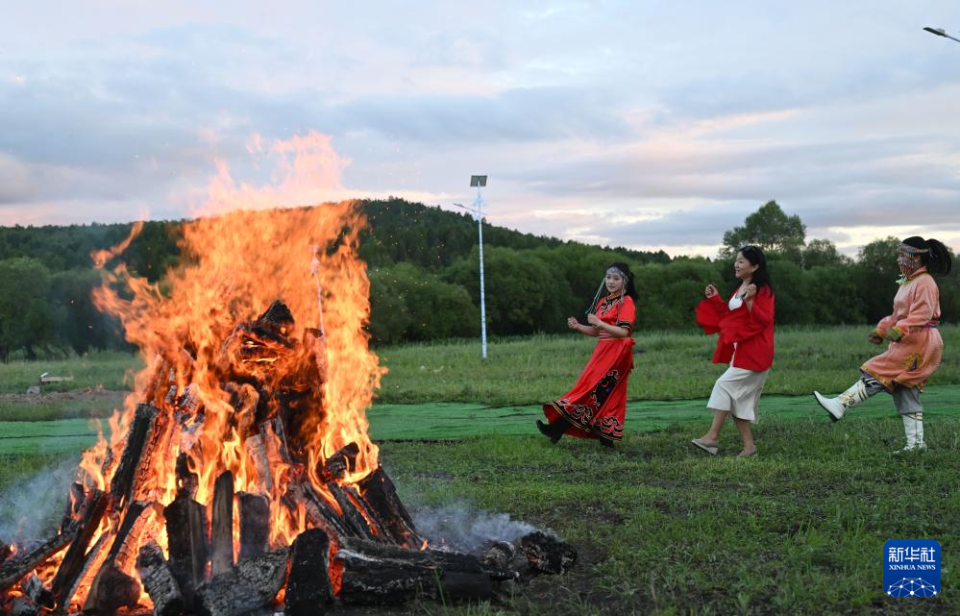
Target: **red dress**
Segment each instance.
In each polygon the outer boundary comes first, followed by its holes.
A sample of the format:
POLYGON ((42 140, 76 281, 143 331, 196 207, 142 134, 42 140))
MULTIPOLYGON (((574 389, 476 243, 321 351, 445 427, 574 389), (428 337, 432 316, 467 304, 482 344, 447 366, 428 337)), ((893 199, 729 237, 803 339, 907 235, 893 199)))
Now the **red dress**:
MULTIPOLYGON (((551 424, 562 416, 572 424, 566 435, 581 438, 594 438, 615 441, 622 441, 625 416, 627 381, 633 366, 633 337, 615 338, 602 331, 596 346, 585 368, 570 391, 559 399, 543 405, 543 413, 551 424)), ((635 305, 632 297, 614 294, 599 300, 594 313, 605 323, 632 330, 635 317, 635 305)))

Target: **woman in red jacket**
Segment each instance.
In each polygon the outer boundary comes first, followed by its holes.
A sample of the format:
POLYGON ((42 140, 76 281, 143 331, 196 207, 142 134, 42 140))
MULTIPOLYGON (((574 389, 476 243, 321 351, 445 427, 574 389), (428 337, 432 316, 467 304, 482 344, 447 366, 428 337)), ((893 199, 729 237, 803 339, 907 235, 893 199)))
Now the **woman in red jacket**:
POLYGON ((714 411, 712 425, 705 435, 692 441, 695 446, 712 455, 718 453, 720 432, 728 416, 732 414, 743 443, 739 457, 751 457, 757 454, 751 431, 751 423, 756 421, 758 402, 774 355, 774 292, 769 278, 765 256, 758 246, 745 246, 739 251, 734 265, 735 275, 741 282, 728 302, 724 302, 713 285, 708 285, 705 291, 706 298, 696 308, 696 322, 709 334, 720 332, 719 340, 713 359, 713 363, 729 363, 729 368, 716 382, 707 406, 714 411))

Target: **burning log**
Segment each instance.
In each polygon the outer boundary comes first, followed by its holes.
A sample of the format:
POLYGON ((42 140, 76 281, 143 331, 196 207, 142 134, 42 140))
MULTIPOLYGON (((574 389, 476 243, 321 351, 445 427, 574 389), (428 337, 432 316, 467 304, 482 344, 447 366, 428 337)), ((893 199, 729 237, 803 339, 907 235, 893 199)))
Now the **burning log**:
POLYGON ((423 539, 417 533, 412 519, 397 495, 395 486, 381 466, 359 482, 360 492, 367 506, 367 510, 376 516, 377 527, 384 532, 398 544, 410 547, 418 547, 423 543, 423 539))
POLYGON ((80 514, 85 501, 86 493, 83 484, 76 482, 71 485, 64 512, 59 528, 61 532, 69 525, 78 518, 80 514))
POLYGON ((351 536, 374 540, 379 538, 371 529, 364 515, 345 490, 335 483, 327 483, 326 487, 334 497, 342 512, 345 523, 349 526, 352 531, 351 536))
POLYGON ((288 551, 285 549, 280 551, 270 552, 257 557, 242 561, 227 571, 202 584, 196 591, 199 611, 206 616, 239 616, 267 605, 273 601, 284 584, 287 572, 288 551))
MULTIPOLYGON (((12 546, 0 541, 0 564, 4 563, 8 559, 16 552, 12 546)), ((64 526, 62 523, 61 528, 61 532, 64 526)))
POLYGON ((562 574, 572 568, 576 561, 577 553, 571 546, 555 538, 538 531, 524 536, 521 540, 521 546, 527 558, 530 567, 535 571, 552 574, 562 574))
POLYGON ((79 579, 89 561, 87 549, 97 530, 111 500, 111 496, 99 490, 92 490, 87 496, 83 514, 79 526, 79 531, 70 544, 51 585, 57 605, 62 607, 68 604, 74 592, 79 579))
POLYGON ((318 464, 317 475, 325 482, 339 481, 344 477, 347 472, 353 472, 356 465, 356 459, 359 454, 359 447, 356 442, 352 442, 339 450, 328 458, 324 464, 318 464))
POLYGON ((330 510, 326 502, 317 495, 307 480, 300 480, 291 482, 284 499, 290 508, 295 511, 302 506, 306 514, 308 524, 312 527, 317 527, 325 529, 332 540, 336 541, 338 537, 345 537, 350 536, 350 531, 337 514, 330 510))
POLYGON ((55 606, 53 593, 44 583, 34 571, 21 583, 21 587, 25 595, 29 597, 36 607, 52 608, 55 606))
POLYGON ((22 595, 13 598, 10 602, 6 612, 7 616, 36 616, 39 612, 39 607, 27 596, 22 595))
POLYGON ((139 582, 123 572, 133 566, 141 532, 156 516, 156 508, 153 504, 142 501, 135 501, 128 506, 126 514, 114 538, 112 546, 91 585, 83 611, 90 613, 110 613, 121 607, 134 607, 142 591, 139 582))
POLYGON ((249 456, 253 459, 259 481, 258 484, 266 493, 272 493, 274 487, 272 474, 268 455, 263 436, 259 434, 247 438, 244 442, 244 447, 249 456))
POLYGON ((0 567, 0 593, 4 592, 12 587, 25 576, 71 543, 78 534, 79 527, 74 523, 58 535, 26 553, 16 555, 4 561, 0 567))
POLYGON ((89 579, 91 573, 100 569, 106 557, 105 547, 109 538, 108 534, 103 534, 89 551, 84 560, 81 569, 75 577, 74 581, 65 592, 62 599, 57 599, 58 607, 58 613, 66 611, 70 606, 79 589, 83 585, 84 581, 89 579))
POLYGON ((216 576, 230 570, 234 563, 233 540, 233 502, 234 498, 233 475, 232 471, 225 471, 216 480, 212 511, 211 550, 212 575, 216 576))
POLYGON ((177 458, 175 470, 178 488, 177 492, 177 496, 189 499, 194 499, 199 486, 199 475, 190 471, 190 457, 185 453, 180 453, 177 458))
POLYGON ((136 607, 142 592, 141 584, 137 580, 120 570, 114 562, 108 560, 97 575, 84 604, 83 610, 84 614, 111 614, 123 607, 132 608, 136 607))
POLYGON ((137 570, 142 582, 154 605, 154 616, 176 616, 185 610, 185 602, 179 586, 159 546, 155 541, 151 540, 141 549, 137 559, 137 570))
POLYGON ((290 571, 287 582, 285 600, 285 615, 290 616, 319 616, 325 613, 327 605, 333 600, 333 589, 328 575, 329 563, 330 541, 326 534, 321 529, 312 529, 301 533, 293 543, 290 561, 290 571))
POLYGON ((141 461, 147 454, 156 432, 155 426, 160 410, 150 404, 141 404, 137 406, 134 420, 128 436, 125 448, 111 483, 111 494, 114 499, 116 506, 121 507, 130 497, 141 461))
POLYGON ((193 605, 195 590, 205 578, 208 553, 207 536, 207 525, 204 506, 190 498, 178 497, 164 509, 169 548, 170 568, 184 596, 187 605, 193 605))
POLYGON ((282 421, 278 416, 261 424, 261 433, 269 455, 270 455, 286 464, 292 464, 292 459, 290 455, 285 429, 282 421))
POLYGON ((243 560, 258 556, 266 552, 268 548, 269 537, 270 511, 269 501, 266 496, 244 492, 239 492, 240 546, 239 560, 243 560))

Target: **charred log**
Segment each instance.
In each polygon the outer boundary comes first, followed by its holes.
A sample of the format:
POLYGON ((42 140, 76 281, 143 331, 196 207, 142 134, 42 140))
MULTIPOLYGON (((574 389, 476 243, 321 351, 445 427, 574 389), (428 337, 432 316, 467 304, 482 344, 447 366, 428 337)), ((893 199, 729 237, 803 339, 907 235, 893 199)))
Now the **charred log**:
POLYGON ((285 550, 265 554, 258 557, 242 561, 228 571, 211 579, 200 586, 197 590, 197 609, 206 616, 237 616, 266 606, 274 600, 286 579, 288 554, 285 550))
POLYGON ((112 499, 109 495, 99 490, 92 490, 87 496, 77 535, 70 544, 51 585, 57 605, 62 607, 68 604, 78 579, 83 571, 88 560, 87 550, 112 499))
POLYGON ((130 608, 136 607, 143 588, 139 582, 119 569, 113 561, 108 561, 101 569, 96 578, 84 603, 83 612, 87 614, 112 614, 123 607, 130 608))
POLYGON ((563 574, 575 565, 577 555, 576 551, 569 545, 555 538, 538 531, 524 536, 521 540, 521 547, 526 555, 530 567, 534 570, 542 573, 555 574, 563 574))
POLYGON ((113 540, 111 547, 90 586, 90 591, 84 606, 84 613, 110 613, 121 607, 134 607, 141 593, 141 588, 139 582, 122 572, 134 565, 137 547, 142 530, 156 516, 156 509, 153 504, 141 501, 135 501, 129 505, 125 516, 113 540))
POLYGON ((195 590, 205 578, 208 554, 207 525, 204 507, 199 503, 191 499, 179 497, 164 509, 169 546, 170 568, 183 594, 188 606, 193 604, 195 590))
POLYGON ((35 604, 29 597, 20 595, 11 599, 7 605, 4 613, 10 616, 35 616, 39 613, 40 607, 35 604))
POLYGON ((291 550, 290 567, 285 596, 285 613, 289 616, 307 616, 322 615, 333 598, 333 588, 328 575, 329 565, 330 540, 322 530, 312 529, 301 533, 294 542, 291 550))
POLYGON ((71 485, 64 512, 59 528, 61 532, 70 524, 79 517, 85 501, 86 492, 83 484, 76 482, 71 485))
POLYGON ((55 599, 58 604, 57 613, 64 613, 71 605, 75 596, 82 584, 92 576, 94 572, 99 571, 106 557, 106 547, 108 538, 108 534, 103 534, 89 551, 84 559, 83 564, 73 583, 65 592, 62 599, 55 599))
POLYGON ((327 483, 326 487, 334 497, 343 514, 342 516, 345 522, 352 531, 351 536, 374 540, 378 537, 371 529, 363 513, 353 501, 345 490, 335 483, 327 483))
POLYGON ((481 560, 481 564, 490 568, 505 570, 510 568, 510 564, 516 555, 517 549, 515 545, 511 543, 502 541, 497 541, 492 544, 487 552, 481 560))
POLYGON ((268 550, 270 515, 270 504, 266 496, 244 492, 239 492, 240 549, 239 560, 247 559, 264 554, 268 550))
POLYGON ((258 479, 258 484, 266 493, 272 493, 274 488, 272 471, 266 447, 262 435, 258 434, 247 438, 244 442, 244 448, 253 461, 255 466, 258 479))
POLYGON ((12 587, 25 576, 41 565, 57 553, 64 549, 78 535, 78 526, 74 524, 70 526, 58 535, 27 552, 10 557, 0 565, 0 593, 4 592, 12 587))
POLYGON ((27 576, 21 584, 21 587, 25 595, 29 597, 34 604, 38 607, 50 608, 54 607, 54 597, 52 592, 44 583, 35 572, 27 576))
POLYGON ((325 482, 339 481, 348 473, 355 471, 357 457, 360 451, 358 444, 354 442, 345 446, 329 457, 324 464, 318 466, 317 473, 320 478, 325 482))
POLYGON ((186 609, 183 595, 159 546, 155 541, 151 540, 141 549, 137 559, 137 570, 143 584, 154 605, 154 616, 176 616, 186 609))
POLYGON ((232 471, 225 471, 216 480, 212 509, 211 546, 211 567, 213 577, 229 571, 234 563, 233 540, 233 502, 234 498, 233 475, 232 471))
POLYGON ((125 448, 116 471, 111 482, 111 492, 118 507, 122 507, 131 492, 138 467, 150 440, 151 434, 154 430, 154 425, 160 410, 153 406, 148 404, 139 404, 137 408, 132 426, 129 432, 125 448))
POLYGON ((340 543, 335 558, 342 568, 340 599, 347 603, 396 603, 406 601, 420 594, 431 596, 446 601, 479 600, 489 599, 493 595, 494 581, 514 578, 516 573, 485 568, 476 557, 466 554, 429 550, 418 551, 356 539, 345 539, 340 543))
POLYGON ((424 541, 417 533, 412 519, 397 495, 395 486, 381 466, 375 471, 359 482, 360 492, 367 506, 367 510, 376 515, 377 527, 397 544, 413 547, 419 547, 424 541))
POLYGON ((177 482, 177 498, 181 497, 189 499, 194 499, 199 486, 199 475, 191 471, 190 466, 190 457, 185 453, 179 453, 176 463, 175 470, 177 482))

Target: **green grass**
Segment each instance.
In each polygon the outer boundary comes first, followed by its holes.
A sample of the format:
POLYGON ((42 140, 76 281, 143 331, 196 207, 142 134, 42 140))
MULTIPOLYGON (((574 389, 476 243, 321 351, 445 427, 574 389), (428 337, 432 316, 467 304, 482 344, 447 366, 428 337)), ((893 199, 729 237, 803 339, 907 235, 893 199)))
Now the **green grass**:
POLYGON ((127 389, 132 382, 130 375, 142 366, 137 357, 128 353, 100 351, 73 358, 36 361, 12 361, 0 365, 0 394, 24 394, 28 387, 39 384, 40 374, 47 373, 53 376, 73 377, 72 381, 44 385, 41 389, 45 392, 55 392, 98 387, 109 390, 118 390, 127 389))
MULTIPOLYGON (((640 332, 638 336, 639 362, 630 383, 626 439, 614 452, 602 450, 595 442, 566 439, 554 447, 533 431, 539 403, 563 393, 581 371, 593 341, 571 335, 498 342, 490 346, 490 360, 481 363, 476 342, 394 347, 379 352, 391 372, 384 379, 381 398, 369 413, 373 438, 381 444, 382 459, 410 508, 461 503, 554 530, 579 550, 579 564, 566 576, 537 578, 500 603, 449 607, 420 602, 388 613, 458 615, 525 614, 551 616, 606 614, 710 615, 960 614, 958 558, 960 543, 960 328, 944 327, 947 348, 944 364, 923 396, 928 452, 893 456, 903 443, 903 430, 888 395, 877 395, 834 425, 812 404, 811 389, 836 392, 854 381, 859 364, 877 350, 863 341, 864 328, 777 331, 778 357, 766 387, 755 432, 760 457, 738 460, 739 442, 731 425, 723 433, 721 455, 711 458, 690 447, 689 440, 703 433, 710 421, 704 398, 723 367, 709 364, 714 341, 698 334, 640 332), (932 538, 942 543, 944 594, 934 599, 893 599, 882 595, 882 543, 891 538, 932 538)), ((73 418, 65 421, 0 422, 0 490, 14 486, 38 470, 63 464, 94 439, 86 416, 102 413, 103 400, 33 402, 1 397, 0 419, 73 418)), ((85 361, 83 386, 112 382, 123 388, 123 371, 137 364, 130 356, 104 356, 104 362, 73 360, 60 366, 67 372, 85 361)), ((0 366, 0 389, 10 393, 9 375, 55 370, 30 364, 0 366)))
POLYGON ((688 439, 699 432, 686 424, 652 432, 630 432, 624 444, 612 453, 601 450, 594 442, 572 441, 551 447, 543 437, 474 437, 458 443, 389 443, 383 446, 384 463, 397 479, 404 502, 433 505, 448 503, 453 494, 481 509, 508 513, 518 519, 554 529, 580 550, 579 566, 563 578, 540 578, 508 604, 444 610, 424 604, 423 612, 464 614, 515 613, 551 615, 616 614, 960 614, 959 574, 955 560, 960 546, 960 498, 956 478, 960 468, 960 418, 953 414, 928 423, 930 452, 900 457, 890 454, 903 441, 900 421, 889 409, 885 415, 856 417, 834 425, 822 417, 764 419, 755 432, 761 457, 743 461, 733 456, 738 448, 732 426, 722 435, 729 451, 713 459, 692 449, 688 439), (889 599, 882 594, 882 543, 891 538, 932 538, 940 541, 944 558, 943 595, 933 600, 889 599))
MULTIPOLYGON (((435 401, 466 402, 489 406, 506 406, 532 404, 552 399, 565 393, 582 369, 596 341, 576 334, 560 336, 544 336, 498 342, 490 346, 487 360, 481 360, 477 341, 440 344, 410 345, 384 349, 380 354, 382 362, 390 371, 383 379, 378 402, 416 404, 435 401)), ((829 391, 846 389, 859 375, 858 368, 867 359, 878 352, 879 348, 866 342, 866 327, 838 327, 825 329, 779 329, 776 335, 776 359, 765 387, 765 392, 793 395, 807 394, 815 389, 829 391)), ((636 335, 635 368, 628 384, 628 400, 663 400, 707 397, 716 379, 726 367, 710 363, 717 339, 694 332, 641 332, 636 335)), ((933 379, 932 384, 960 384, 960 326, 946 326, 941 329, 946 345, 942 366, 933 379)))
MULTIPOLYGON (((490 344, 488 360, 481 360, 478 340, 406 345, 376 350, 387 370, 378 395, 377 404, 420 404, 436 402, 461 402, 491 407, 537 404, 564 394, 584 367, 596 340, 572 333, 495 341, 490 344)), ((804 396, 815 388, 830 391, 845 388, 858 376, 858 366, 881 349, 866 342, 867 327, 848 326, 827 328, 780 328, 776 335, 777 353, 765 392, 804 396)), ((692 331, 637 332, 635 369, 628 384, 628 400, 663 400, 708 397, 713 383, 725 367, 710 363, 717 339, 692 331)), ((77 358, 48 362, 13 362, 0 365, 0 394, 21 394, 44 373, 74 376, 74 382, 45 386, 43 391, 62 391, 79 388, 125 389, 131 382, 128 374, 140 366, 138 358, 120 353, 97 353, 77 358)), ((960 326, 953 325, 940 328, 946 344, 942 365, 931 384, 960 384, 960 326)), ((23 404, 7 400, 0 409, 0 418, 7 411, 23 404)))

